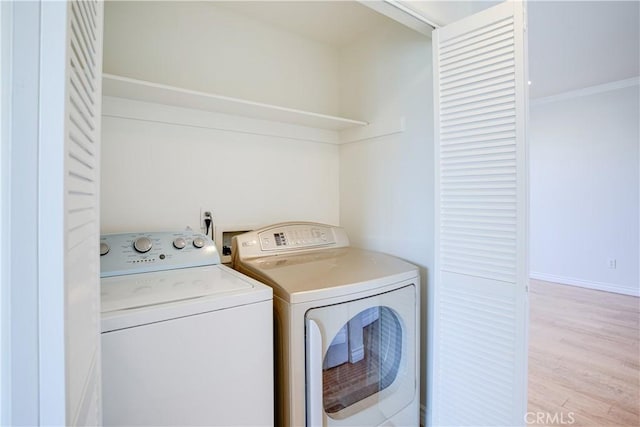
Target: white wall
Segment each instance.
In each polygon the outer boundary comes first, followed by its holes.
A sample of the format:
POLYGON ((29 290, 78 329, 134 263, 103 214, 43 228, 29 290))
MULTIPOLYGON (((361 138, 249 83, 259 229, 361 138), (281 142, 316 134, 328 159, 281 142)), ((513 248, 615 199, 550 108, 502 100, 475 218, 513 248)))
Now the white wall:
MULTIPOLYGON (((281 124, 141 103, 111 99, 105 106, 103 133, 101 208, 103 233, 136 230, 180 229, 186 225, 198 230, 200 210, 212 210, 218 225, 260 225, 287 220, 307 220, 338 224, 338 148, 333 145, 312 143, 314 132, 281 124), (238 132, 218 130, 229 127, 212 125, 230 121, 238 132), (132 114, 150 121, 125 119, 132 114), (270 134, 293 136, 297 138, 266 136, 270 134), (186 126, 164 122, 192 124, 186 126)), ((338 107, 338 55, 336 49, 235 13, 209 2, 108 2, 105 6, 104 72, 235 97, 336 115, 338 107)))
MULTIPOLYGON (((101 233, 146 230, 175 230, 189 226, 198 231, 200 210, 212 210, 217 225, 263 225, 286 220, 306 220, 337 224, 339 219, 338 208, 338 146, 248 133, 224 131, 194 126, 186 126, 103 116, 101 212, 101 233)), ((179 108, 171 108, 174 117, 197 115, 202 117, 202 112, 193 112, 179 108)), ((153 104, 134 103, 137 110, 154 111, 159 107, 153 104)), ((248 127, 254 123, 246 119, 248 127)))
POLYGON ((532 277, 558 282, 635 295, 640 295, 639 256, 639 163, 639 89, 636 81, 633 86, 579 96, 582 92, 568 96, 534 102, 531 107, 530 134, 531 249, 530 258, 532 277), (616 259, 617 268, 612 269, 607 265, 610 259, 616 259))
POLYGON ((104 72, 196 90, 294 108, 336 115, 338 104, 336 51, 328 45, 310 40, 230 11, 211 2, 180 2, 162 1, 144 2, 114 1, 105 3, 104 72))
POLYGON ((421 266, 422 292, 421 323, 422 327, 421 360, 422 373, 421 384, 421 403, 425 403, 426 374, 427 292, 431 277, 430 268, 433 262, 433 115, 431 40, 410 30, 393 25, 377 28, 375 33, 368 35, 342 51, 342 92, 344 96, 342 109, 346 115, 360 113, 373 122, 406 118, 406 130, 402 133, 340 146, 340 224, 345 227, 353 245, 392 254, 421 266))

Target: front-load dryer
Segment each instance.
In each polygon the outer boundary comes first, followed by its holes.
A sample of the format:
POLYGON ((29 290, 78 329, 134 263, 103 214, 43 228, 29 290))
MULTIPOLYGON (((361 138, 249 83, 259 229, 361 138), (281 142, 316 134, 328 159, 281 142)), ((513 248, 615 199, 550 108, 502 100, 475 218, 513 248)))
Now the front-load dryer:
POLYGON ((281 426, 419 426, 419 281, 418 267, 394 257, 349 246, 348 238, 343 228, 315 223, 296 222, 273 225, 234 237, 233 246, 233 268, 270 286, 274 289, 276 381, 276 425, 281 426))
POLYGON ((103 425, 124 426, 273 426, 272 289, 221 264, 214 243, 204 235, 188 231, 179 232, 110 234, 101 236, 101 276, 103 425))

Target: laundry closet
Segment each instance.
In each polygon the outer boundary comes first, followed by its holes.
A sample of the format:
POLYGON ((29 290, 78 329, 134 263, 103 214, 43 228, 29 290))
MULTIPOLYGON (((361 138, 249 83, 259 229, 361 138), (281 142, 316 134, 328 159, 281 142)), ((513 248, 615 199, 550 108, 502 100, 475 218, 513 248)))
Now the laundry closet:
MULTIPOLYGON (((422 283, 428 283, 425 270, 432 264, 433 242, 433 118, 431 38, 356 2, 106 2, 105 7, 101 195, 101 233, 118 232, 123 230, 199 228, 201 211, 213 211, 215 225, 259 226, 291 219, 343 225, 355 245, 399 256, 423 267, 422 283)), ((424 405, 425 367, 421 379, 424 405)))
MULTIPOLYGON (((157 2, 105 2, 104 36, 100 216, 101 233, 135 230, 199 229, 203 211, 212 211, 215 226, 246 229, 284 221, 300 220, 339 225, 345 228, 352 245, 397 256, 421 267, 421 410, 432 411, 434 423, 471 424, 480 418, 485 425, 519 424, 526 409, 526 157, 526 12, 522 2, 506 2, 440 29, 431 36, 387 17, 358 2, 157 2)), ((372 6, 400 2, 370 2, 372 6)))

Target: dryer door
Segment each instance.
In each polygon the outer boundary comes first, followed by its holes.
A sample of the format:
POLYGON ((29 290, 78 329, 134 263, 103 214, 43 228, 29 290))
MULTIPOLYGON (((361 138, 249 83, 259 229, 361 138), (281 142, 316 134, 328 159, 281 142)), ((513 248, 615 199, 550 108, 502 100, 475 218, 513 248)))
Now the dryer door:
POLYGON ((309 310, 306 315, 306 368, 307 390, 306 394, 307 426, 376 426, 389 419, 412 402, 417 392, 416 351, 416 290, 413 284, 399 289, 366 298, 309 310))

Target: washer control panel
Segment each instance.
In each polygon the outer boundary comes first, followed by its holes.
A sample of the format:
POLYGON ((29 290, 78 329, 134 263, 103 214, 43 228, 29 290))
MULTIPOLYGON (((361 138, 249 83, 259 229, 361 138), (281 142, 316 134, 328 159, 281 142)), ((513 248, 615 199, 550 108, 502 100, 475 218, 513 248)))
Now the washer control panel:
POLYGON ((215 245, 213 241, 203 234, 188 230, 179 232, 168 232, 126 233, 102 235, 100 241, 101 277, 106 277, 201 266, 219 264, 220 258, 215 245))

